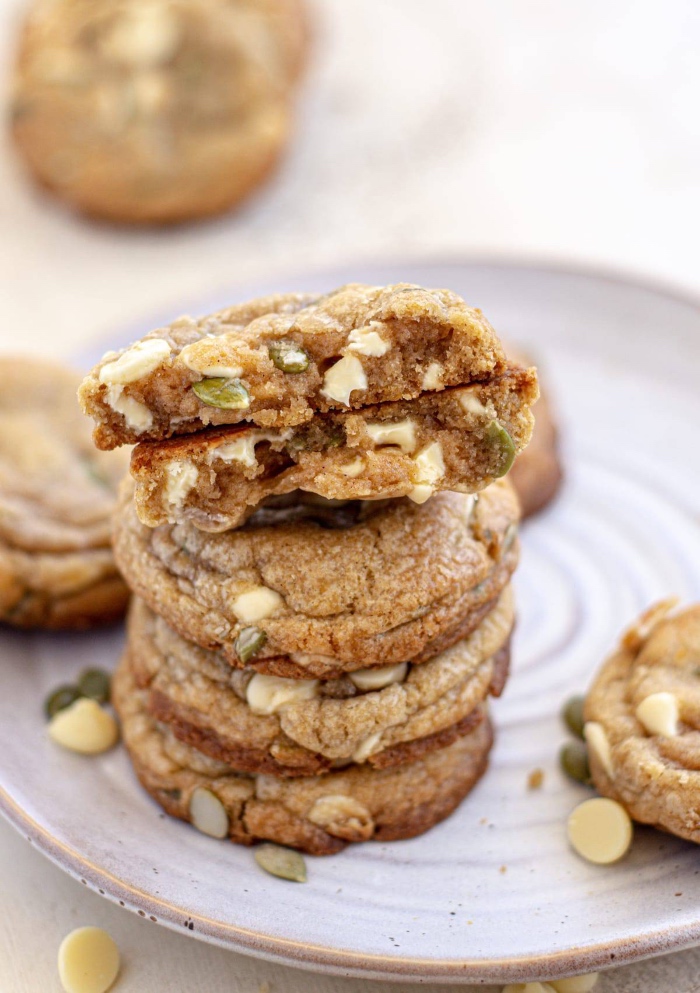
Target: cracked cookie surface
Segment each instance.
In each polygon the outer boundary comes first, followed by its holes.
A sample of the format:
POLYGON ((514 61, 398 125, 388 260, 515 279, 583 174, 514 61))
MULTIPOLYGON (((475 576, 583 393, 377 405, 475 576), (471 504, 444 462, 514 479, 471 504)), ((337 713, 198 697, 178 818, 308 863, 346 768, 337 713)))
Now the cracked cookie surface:
POLYGON ((328 681, 291 680, 259 675, 250 670, 233 670, 220 654, 204 650, 182 639, 137 597, 131 606, 126 663, 139 688, 148 690, 146 707, 158 721, 169 726, 178 738, 237 770, 285 776, 313 775, 354 762, 380 768, 407 763, 470 732, 484 715, 482 705, 489 694, 499 696, 507 678, 510 636, 514 619, 513 597, 509 587, 475 632, 451 648, 419 666, 401 665, 374 669, 328 681))
POLYGON ((122 736, 136 773, 143 786, 169 814, 190 821, 190 805, 194 792, 203 789, 211 793, 225 811, 227 835, 232 842, 248 845, 264 839, 319 855, 337 853, 350 842, 387 841, 417 836, 451 814, 485 772, 494 735, 487 715, 470 734, 407 765, 380 770, 357 766, 312 777, 284 779, 266 775, 242 775, 177 739, 169 729, 157 723, 146 710, 145 693, 137 688, 127 667, 121 664, 113 680, 113 701, 121 720, 122 736))
POLYGON ((254 516, 239 530, 210 535, 187 523, 149 529, 139 522, 133 505, 131 480, 124 483, 114 522, 115 556, 131 588, 183 637, 206 648, 221 649, 232 666, 247 666, 279 676, 326 678, 365 667, 424 661, 471 633, 496 602, 517 564, 519 549, 517 537, 518 503, 513 489, 505 478, 491 485, 478 497, 439 492, 422 508, 408 501, 359 505, 360 520, 347 517, 357 503, 338 508, 344 526, 329 526, 329 518, 297 519, 293 507, 278 513, 264 510, 261 525, 254 516))
POLYGON ((293 428, 266 431, 250 426, 216 428, 159 442, 142 442, 132 452, 131 471, 136 483, 135 499, 138 516, 147 526, 190 521, 202 530, 216 532, 239 526, 257 505, 270 498, 299 490, 338 500, 408 497, 421 504, 439 490, 475 493, 507 473, 516 455, 530 440, 533 419, 530 407, 538 395, 535 371, 510 366, 506 373, 486 383, 425 394, 415 400, 368 406, 353 412, 316 415, 310 423, 293 428))
POLYGON ((700 604, 673 614, 673 601, 655 605, 626 633, 617 651, 603 664, 590 689, 585 702, 586 733, 592 777, 599 792, 622 803, 635 820, 655 826, 700 844, 700 604))
POLYGON ((307 23, 302 0, 118 0, 99 5, 89 0, 33 0, 23 31, 15 70, 12 124, 16 145, 35 180, 78 209, 100 218, 129 223, 167 223, 217 213, 238 203, 268 176, 288 142, 293 120, 292 99, 307 45, 307 23))
POLYGON ((128 467, 127 453, 101 453, 94 450, 88 427, 75 398, 79 374, 51 362, 20 356, 0 358, 3 387, 0 397, 0 620, 21 627, 78 628, 110 622, 123 614, 129 593, 116 568, 111 548, 110 517, 115 505, 118 486, 128 467))
POLYGON ((84 381, 80 394, 85 411, 96 421, 95 441, 102 448, 190 433, 206 426, 249 422, 263 429, 291 427, 307 423, 315 414, 419 397, 423 393, 485 381, 504 373, 507 362, 498 338, 485 317, 451 291, 404 284, 379 287, 351 283, 324 295, 282 294, 237 305, 202 319, 182 318, 151 333, 127 349, 107 354, 84 381))

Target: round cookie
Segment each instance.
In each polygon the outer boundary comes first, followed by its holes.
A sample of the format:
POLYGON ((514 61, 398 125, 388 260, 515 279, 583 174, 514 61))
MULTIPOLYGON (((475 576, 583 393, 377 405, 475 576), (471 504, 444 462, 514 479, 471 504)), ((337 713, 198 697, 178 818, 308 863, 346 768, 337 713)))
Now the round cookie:
POLYGON ((115 557, 131 588, 184 638, 210 649, 221 648, 229 663, 292 678, 328 678, 362 668, 426 660, 473 632, 505 587, 518 561, 517 497, 506 479, 489 486, 479 497, 439 492, 420 508, 409 501, 396 501, 373 510, 371 501, 361 505, 364 517, 345 529, 330 528, 310 519, 257 524, 255 515, 240 529, 211 536, 188 523, 149 529, 139 522, 133 504, 131 482, 125 483, 114 522, 115 557))
POLYGON ((307 778, 283 779, 264 775, 250 776, 239 774, 177 739, 170 730, 156 723, 146 710, 145 694, 136 687, 127 668, 121 664, 113 680, 113 701, 122 722, 122 736, 140 783, 169 814, 190 821, 190 799, 199 787, 213 793, 226 811, 229 839, 248 846, 259 840, 271 841, 317 855, 334 854, 351 842, 396 840, 420 835, 453 812, 486 770, 493 734, 488 716, 479 722, 472 733, 407 765, 381 770, 358 766, 307 778))
POLYGON ((24 26, 15 71, 12 113, 14 138, 29 170, 40 184, 85 213, 121 223, 169 223, 218 213, 238 203, 267 177, 287 143, 292 125, 291 102, 307 45, 307 25, 302 0, 104 0, 35 0, 24 26))
MULTIPOLYGON (((510 480, 519 496, 524 519, 538 513, 554 500, 563 482, 563 472, 559 449, 559 431, 546 386, 538 369, 538 377, 540 385, 540 395, 534 408, 535 422, 529 445, 517 456, 509 475, 510 480)), ((533 360, 511 348, 507 348, 508 355, 515 362, 531 365, 533 360)))
POLYGON ((366 671, 329 681, 289 680, 255 674, 252 670, 233 670, 221 655, 187 643, 136 597, 131 608, 126 663, 139 687, 148 690, 147 709, 159 721, 168 725, 177 737, 237 770, 285 776, 313 775, 354 762, 383 768, 411 761, 470 732, 483 714, 481 706, 489 694, 499 695, 507 678, 510 635, 514 619, 513 593, 507 587, 497 605, 470 637, 416 668, 408 664, 366 671))
POLYGON ((72 371, 50 362, 28 357, 0 358, 0 376, 4 385, 0 397, 0 620, 16 626, 75 629, 111 622, 124 614, 129 593, 117 570, 111 550, 110 523, 119 483, 128 467, 127 453, 100 453, 93 448, 89 426, 78 405, 75 394, 81 377, 72 371))
POLYGON ((635 820, 655 826, 700 844, 700 604, 672 614, 675 600, 652 606, 625 635, 618 650, 602 665, 585 702, 585 730, 593 781, 599 792, 622 803, 635 820))

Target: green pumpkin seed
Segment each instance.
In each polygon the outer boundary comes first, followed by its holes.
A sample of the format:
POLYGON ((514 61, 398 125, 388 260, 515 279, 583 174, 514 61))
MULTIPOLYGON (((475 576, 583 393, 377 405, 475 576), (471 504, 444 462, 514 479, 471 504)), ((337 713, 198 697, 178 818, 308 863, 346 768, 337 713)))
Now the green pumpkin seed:
POLYGON ((493 473, 494 478, 499 478, 505 475, 511 468, 515 459, 516 451, 514 443, 510 435, 500 422, 492 419, 486 427, 485 437, 487 441, 496 451, 498 455, 498 461, 493 473))
POLYGON ((267 639, 266 632, 256 627, 251 626, 242 629, 237 638, 234 646, 239 659, 245 664, 261 650, 267 639))
POLYGON ((199 399, 207 405, 223 409, 247 409, 250 405, 250 396, 246 388, 239 379, 215 377, 202 380, 193 384, 193 390, 199 399))
POLYGON ((102 704, 109 702, 111 693, 110 688, 110 677, 108 673, 100 669, 95 668, 86 670, 80 675, 77 686, 81 694, 85 697, 91 698, 102 704))
POLYGON ((502 551, 505 553, 512 547, 518 535, 518 525, 512 522, 507 528, 504 534, 502 545, 502 551))
POLYGON ((307 352, 293 341, 288 339, 272 342, 268 346, 269 355, 275 367, 286 373, 297 374, 307 371, 309 364, 309 357, 307 352))
POLYGON ((582 740, 584 739, 584 726, 585 722, 583 714, 585 701, 585 697, 580 695, 572 697, 567 701, 562 709, 561 715, 564 722, 571 733, 582 740))
POLYGON ((47 698, 44 705, 44 710, 46 717, 50 720, 59 712, 70 706, 78 699, 83 696, 77 686, 69 685, 65 685, 59 687, 50 694, 47 698))
POLYGON ((591 785, 591 776, 586 745, 579 741, 571 741, 562 746, 560 753, 560 763, 563 771, 568 777, 577 782, 586 785, 591 785))
POLYGON ((298 852, 272 844, 263 844, 256 849, 255 860, 262 869, 273 876, 295 882, 306 882, 307 878, 305 861, 298 852))

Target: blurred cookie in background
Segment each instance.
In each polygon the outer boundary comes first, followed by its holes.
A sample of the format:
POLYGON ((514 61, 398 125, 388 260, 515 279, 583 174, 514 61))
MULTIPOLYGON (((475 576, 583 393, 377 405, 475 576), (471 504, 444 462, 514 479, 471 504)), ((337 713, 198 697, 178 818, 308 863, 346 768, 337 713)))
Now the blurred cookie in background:
MULTIPOLYGON (((520 499, 523 519, 540 512, 552 502, 558 493, 563 480, 563 469, 560 456, 559 433, 556 417, 548 393, 546 379, 544 383, 538 368, 538 376, 540 384, 540 396, 534 408, 535 425, 529 446, 517 457, 508 477, 513 485, 520 499)), ((508 355, 511 361, 528 365, 535 364, 532 358, 519 350, 508 347, 508 355)))
POLYGON ((293 124, 293 100, 309 42, 303 0, 100 0, 37 0, 30 8, 21 37, 15 72, 11 125, 18 150, 37 182, 88 215, 119 222, 153 224, 177 222, 219 213, 236 205, 268 177, 288 142, 293 124))
POLYGON ((113 560, 111 544, 111 519, 117 487, 129 464, 127 451, 100 453, 93 448, 89 423, 82 415, 75 396, 81 375, 46 360, 17 356, 0 358, 0 374, 4 386, 0 395, 0 621, 24 628, 73 629, 92 627, 119 619, 125 611, 129 594, 113 560))

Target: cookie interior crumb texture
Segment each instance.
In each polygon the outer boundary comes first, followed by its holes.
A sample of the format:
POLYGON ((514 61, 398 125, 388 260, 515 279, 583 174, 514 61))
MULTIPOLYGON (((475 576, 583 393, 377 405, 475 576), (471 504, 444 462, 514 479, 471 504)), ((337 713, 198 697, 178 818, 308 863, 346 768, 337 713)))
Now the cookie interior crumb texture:
MULTIPOLYGON (((414 400, 423 394, 426 371, 437 364, 442 368, 440 389, 488 382, 504 373, 508 362, 495 332, 481 312, 470 307, 452 291, 402 284, 378 287, 352 283, 321 296, 298 293, 276 295, 236 305, 201 319, 181 318, 118 353, 108 353, 86 379, 79 392, 84 409, 96 422, 95 442, 101 448, 186 434, 205 427, 248 422, 265 431, 305 425, 317 413, 361 408, 380 403, 414 400), (291 368, 278 360, 281 344, 307 356, 303 365, 291 368), (367 342, 381 341, 381 347, 367 347, 367 342)), ((482 409, 475 397, 475 413, 482 409)), ((527 406, 536 398, 529 392, 527 406)))

